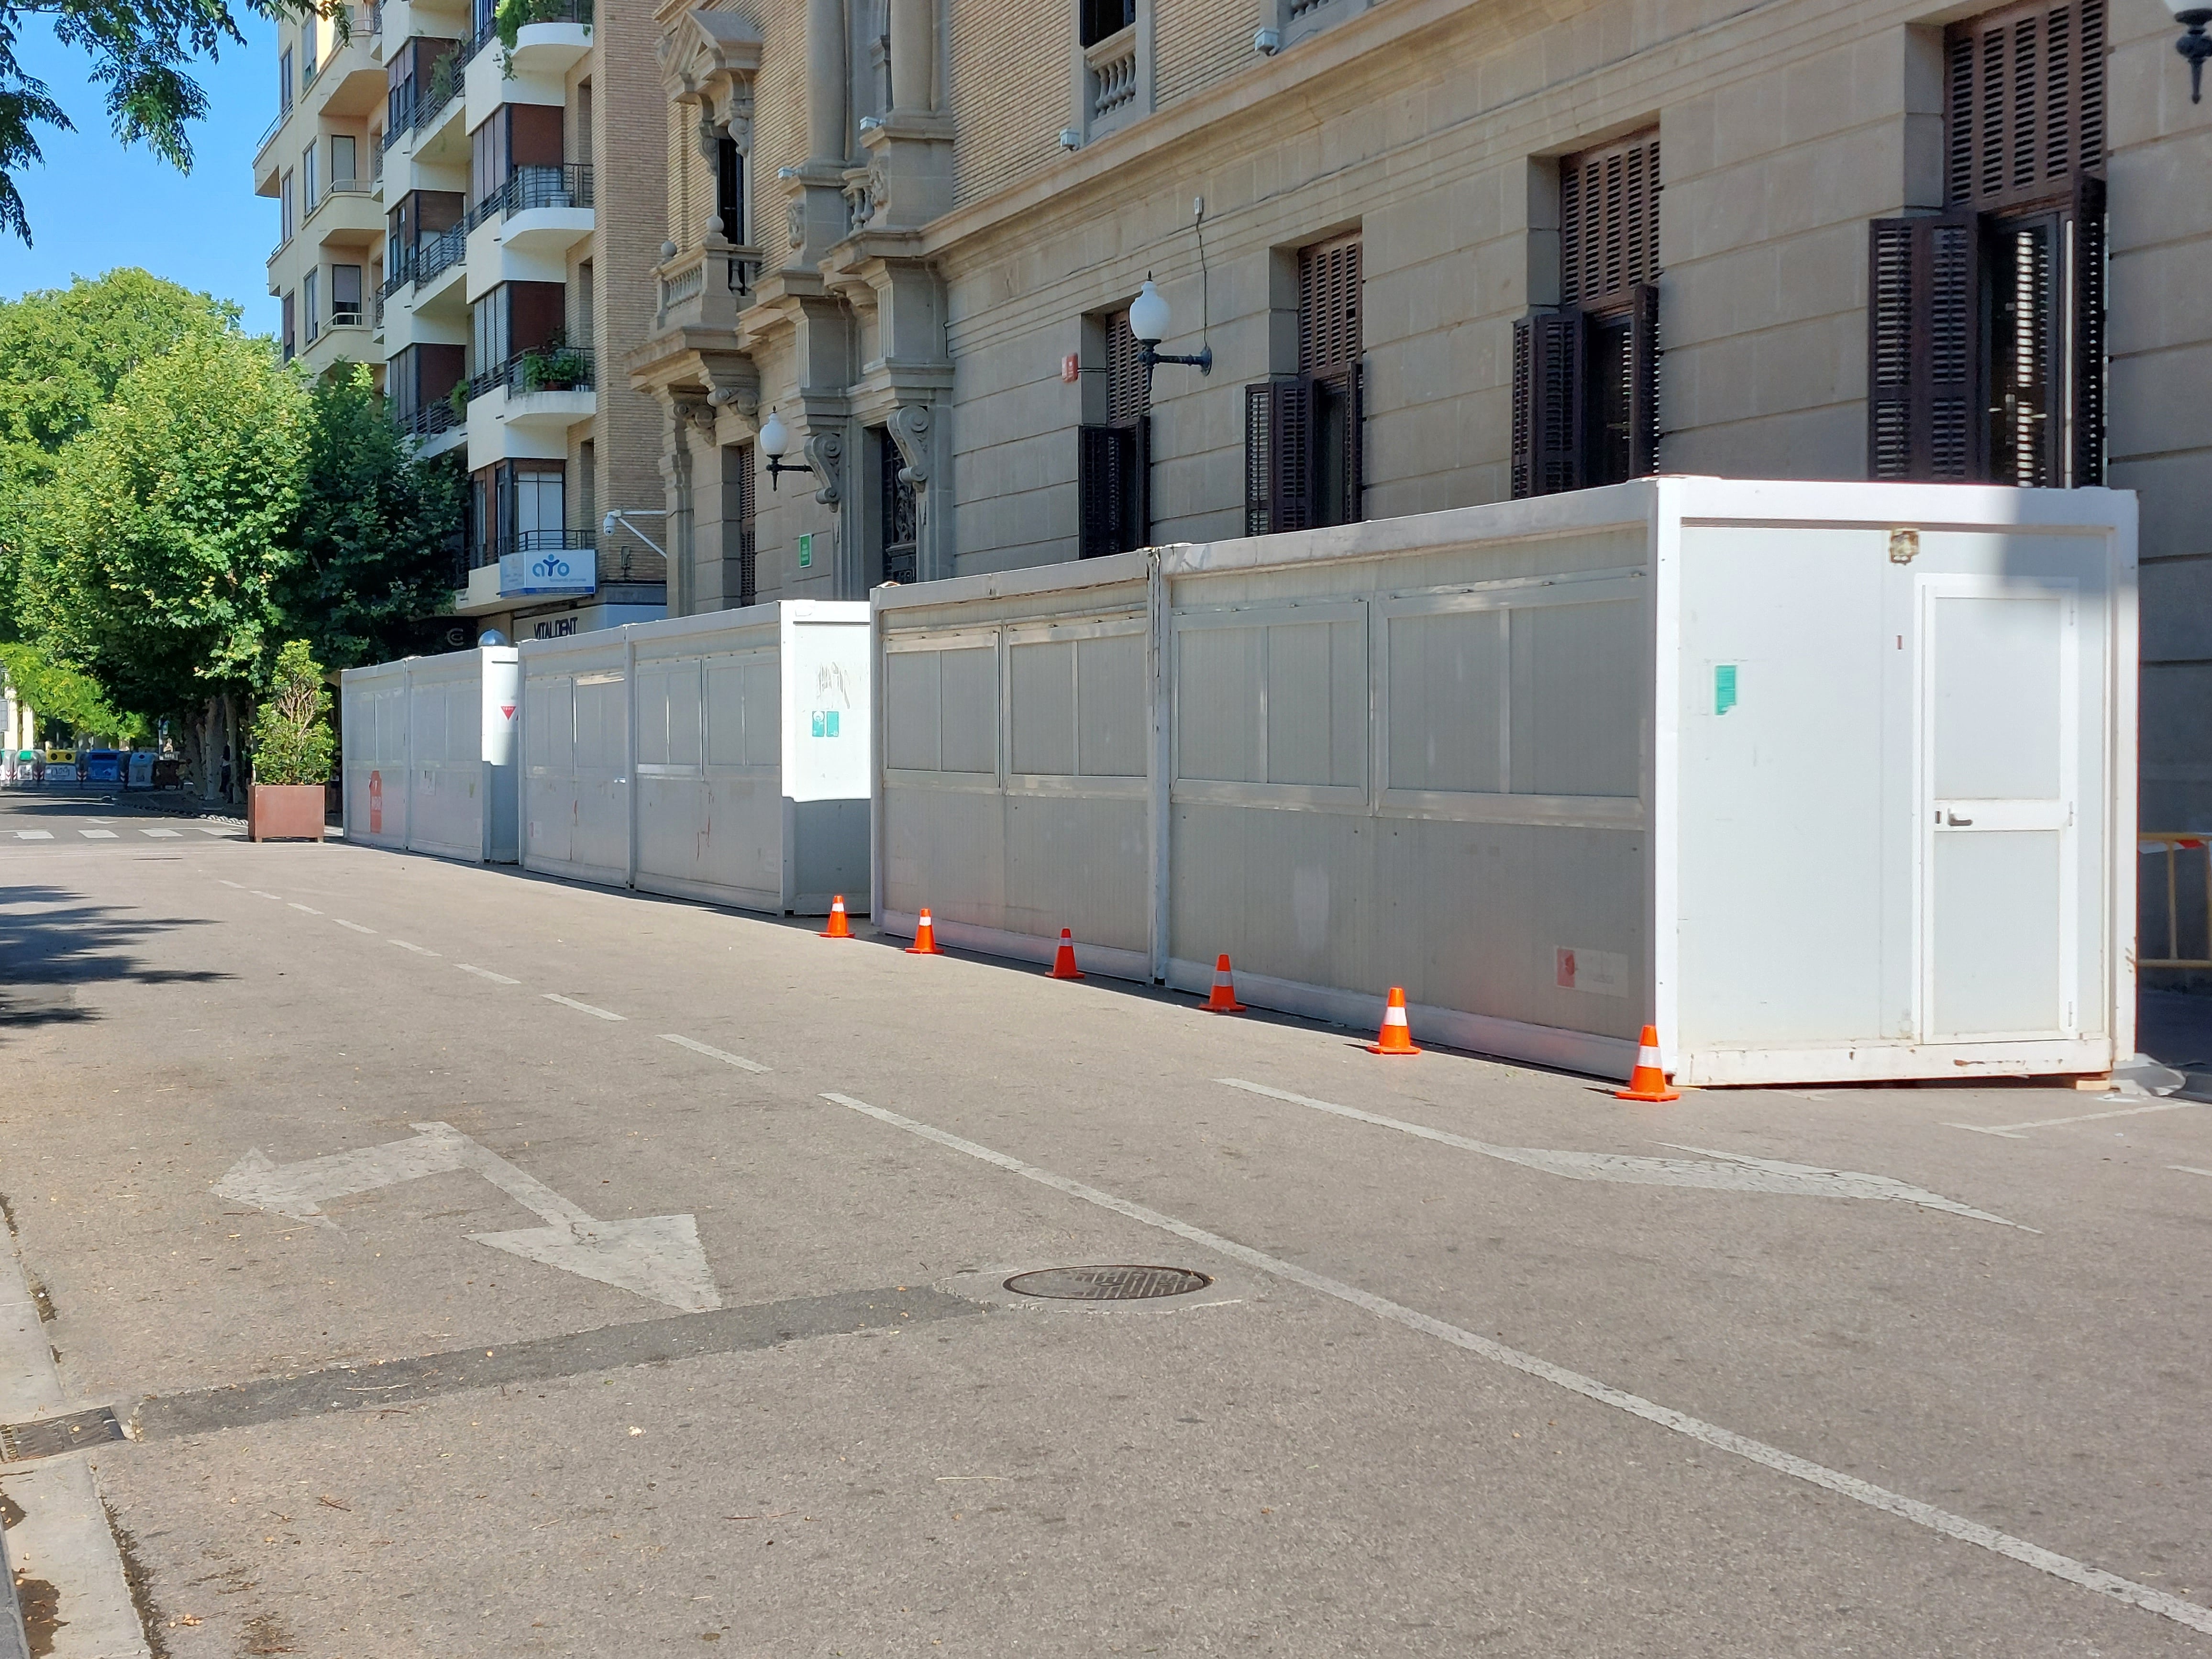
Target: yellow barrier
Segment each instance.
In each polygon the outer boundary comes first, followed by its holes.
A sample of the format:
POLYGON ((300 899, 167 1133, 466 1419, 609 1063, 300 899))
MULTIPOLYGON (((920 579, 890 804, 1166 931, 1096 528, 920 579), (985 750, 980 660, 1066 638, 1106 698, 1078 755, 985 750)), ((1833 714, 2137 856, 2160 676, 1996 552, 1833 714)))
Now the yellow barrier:
POLYGON ((2164 877, 2163 906, 2156 906, 2148 872, 2139 863, 2139 914, 2138 968, 2212 969, 2212 834, 2144 832, 2138 835, 2139 859, 2156 859, 2164 877), (2182 955, 2184 927, 2194 922, 2200 902, 2203 908, 2201 943, 2204 954, 2191 957, 2182 955), (2164 956, 2147 955, 2152 940, 2149 924, 2161 907, 2165 923, 2164 956), (2193 872, 2197 888, 2185 908, 2182 889, 2193 872))

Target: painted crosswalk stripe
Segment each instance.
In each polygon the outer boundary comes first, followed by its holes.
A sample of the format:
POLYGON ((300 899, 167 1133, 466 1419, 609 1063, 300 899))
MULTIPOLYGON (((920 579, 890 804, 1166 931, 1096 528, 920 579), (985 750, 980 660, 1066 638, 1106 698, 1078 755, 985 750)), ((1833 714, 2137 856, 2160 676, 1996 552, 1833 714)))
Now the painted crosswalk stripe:
POLYGON ((178 838, 181 836, 181 831, 170 829, 146 829, 140 832, 149 838, 178 838))
POLYGON ((33 830, 15 831, 17 838, 22 840, 50 840, 54 838, 53 832, 47 830, 33 830))
POLYGON ((623 1021, 627 1017, 560 994, 544 994, 546 999, 571 1008, 611 1021, 623 1021))
POLYGON ((512 986, 520 983, 518 980, 488 969, 465 963, 455 963, 457 968, 473 975, 500 984, 512 986))
POLYGON ((395 946, 409 951, 429 957, 437 957, 442 954, 415 944, 397 939, 391 939, 386 941, 395 946))
POLYGON ((768 1072, 770 1068, 745 1058, 718 1048, 679 1034, 662 1033, 663 1039, 702 1054, 751 1073, 761 1073, 768 1072))
POLYGON ((2212 1607, 2112 1573, 1984 1524, 1895 1492, 1622 1389, 1190 1224, 842 1093, 823 1093, 823 1099, 1269 1274, 1352 1305, 1378 1317, 1763 1468, 2197 1630, 2212 1634, 2212 1607))
POLYGON ((234 834, 234 830, 223 828, 212 828, 205 826, 196 826, 200 833, 220 837, 231 836, 234 834))
POLYGON ((375 930, 362 925, 343 919, 332 917, 331 919, 340 926, 356 932, 374 936, 375 930))
POLYGON ((289 902, 289 907, 312 915, 321 915, 322 912, 296 902, 289 902))
POLYGON ((89 829, 79 831, 82 837, 89 839, 118 839, 117 832, 103 829, 89 829))

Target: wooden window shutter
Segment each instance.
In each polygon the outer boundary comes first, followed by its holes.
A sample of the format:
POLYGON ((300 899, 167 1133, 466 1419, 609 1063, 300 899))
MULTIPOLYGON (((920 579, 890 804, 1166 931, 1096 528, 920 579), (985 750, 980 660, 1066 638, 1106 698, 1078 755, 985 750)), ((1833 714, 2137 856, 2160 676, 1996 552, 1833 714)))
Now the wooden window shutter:
POLYGON ((1277 381, 1272 411, 1271 481, 1268 511, 1272 529, 1277 532, 1310 529, 1314 526, 1314 471, 1315 383, 1311 376, 1277 381))
POLYGON ((747 607, 757 602, 757 475, 753 445, 738 445, 734 464, 738 476, 739 605, 747 607))
POLYGON ((1245 534, 1251 537, 1271 533, 1273 527, 1270 511, 1273 492, 1272 442, 1274 422, 1273 410, 1277 382, 1268 381, 1248 385, 1245 388, 1245 534))
POLYGON ((2106 186, 2100 176, 2077 174, 2074 208, 2069 225, 2070 379, 2072 386, 2068 483, 2075 487, 2098 486, 2105 483, 2106 344, 2106 186))
POLYGON ((1629 477, 1650 477, 1658 471, 1660 426, 1658 398, 1659 328, 1659 293, 1655 284, 1638 283, 1632 291, 1630 315, 1628 405, 1631 412, 1629 477))
POLYGON ((1987 476, 1981 216, 1969 210, 1873 222, 1870 229, 1869 417, 1869 473, 1875 478, 1976 481, 1987 476))
POLYGON ((1562 301, 1587 310, 1609 308, 1622 303, 1637 285, 1651 283, 1659 274, 1660 149, 1657 132, 1647 131, 1606 146, 1563 159, 1559 165, 1561 220, 1562 301))
POLYGON ((1106 361, 1107 414, 1109 423, 1118 425, 1133 423, 1143 416, 1145 405, 1145 377, 1140 347, 1132 332, 1126 309, 1106 319, 1106 361))
POLYGON ((1584 337, 1588 321, 1579 310, 1531 313, 1516 321, 1513 355, 1511 494, 1520 498, 1577 489, 1582 482, 1584 424, 1584 337))
POLYGON ((1298 372, 1304 375, 1322 375, 1357 364, 1362 354, 1362 255, 1360 238, 1353 234, 1301 249, 1298 255, 1298 372))
POLYGON ((1946 197, 1948 205, 1992 209, 2064 193, 2075 172, 2102 169, 2106 157, 2106 0, 2028 0, 1953 24, 1946 32, 1946 197))
POLYGON ((1131 484, 1127 469, 1130 457, 1129 431, 1114 426, 1079 426, 1079 556, 1088 558, 1124 551, 1127 548, 1125 507, 1131 484))

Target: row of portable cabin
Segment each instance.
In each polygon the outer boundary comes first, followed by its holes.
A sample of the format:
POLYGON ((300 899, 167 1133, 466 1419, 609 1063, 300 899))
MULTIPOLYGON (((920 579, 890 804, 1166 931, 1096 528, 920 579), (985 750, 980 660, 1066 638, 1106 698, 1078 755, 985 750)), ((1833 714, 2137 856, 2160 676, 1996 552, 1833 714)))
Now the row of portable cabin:
POLYGON ((1388 985, 1407 988, 1415 1030, 1437 1042, 1599 1073, 1625 1074, 1648 1021, 1680 1081, 1712 1083, 2104 1071, 2133 1053, 2134 501, 2121 492, 1668 479, 1434 514, 878 590, 869 605, 784 604, 352 672, 344 678, 347 823, 358 838, 765 910, 818 913, 836 891, 902 934, 926 905, 947 943, 1038 960, 1068 926, 1085 969, 1199 990, 1227 951, 1244 1001, 1353 1024, 1371 1020, 1388 985))

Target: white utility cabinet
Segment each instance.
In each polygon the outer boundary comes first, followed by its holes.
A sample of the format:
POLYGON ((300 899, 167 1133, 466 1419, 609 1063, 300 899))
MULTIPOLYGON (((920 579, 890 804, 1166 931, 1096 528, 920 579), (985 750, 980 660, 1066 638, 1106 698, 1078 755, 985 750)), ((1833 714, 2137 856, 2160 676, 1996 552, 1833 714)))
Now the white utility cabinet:
POLYGON ((1416 1038, 1623 1076, 1649 1021, 1679 1082, 1712 1084, 2104 1072, 2133 1054, 2136 640, 2136 501, 2124 491, 1666 477, 1526 501, 878 591, 877 917, 902 933, 926 904, 945 939, 1041 961, 1066 925, 1085 968, 1203 990, 1227 951, 1244 1001, 1366 1026, 1392 984, 1407 988, 1416 1038))
POLYGON ((781 602, 522 644, 523 864, 534 871, 777 913, 824 914, 839 894, 855 914, 864 911, 869 884, 868 794, 872 705, 868 605, 859 602, 781 602))
POLYGON ((347 838, 365 844, 483 862, 514 862, 517 857, 516 726, 519 705, 517 651, 513 646, 484 647, 344 671, 340 676, 343 820, 347 838))

